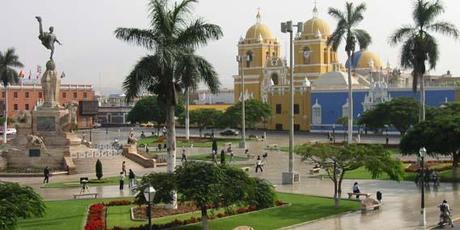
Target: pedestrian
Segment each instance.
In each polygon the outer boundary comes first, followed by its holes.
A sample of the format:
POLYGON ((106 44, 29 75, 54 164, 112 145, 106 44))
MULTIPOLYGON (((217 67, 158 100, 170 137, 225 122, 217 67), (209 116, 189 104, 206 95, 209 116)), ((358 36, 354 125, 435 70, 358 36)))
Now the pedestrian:
MULTIPOLYGON (((353 191, 353 193, 360 193, 360 191, 359 187, 358 182, 355 182, 352 189, 353 191)), ((359 195, 356 195, 357 200, 359 197, 359 195)))
POLYGON ((157 146, 159 152, 161 152, 162 148, 162 146, 160 142, 157 146))
POLYGON ((221 158, 220 156, 221 160, 220 158, 221 164, 221 165, 225 165, 225 152, 222 148, 221 153, 221 158))
POLYGON ((245 149, 245 155, 248 157, 246 158, 250 158, 249 151, 248 149, 245 149))
POLYGON ((122 190, 124 189, 124 179, 125 177, 123 172, 120 172, 119 183, 119 189, 122 190))
POLYGON ((217 154, 215 150, 212 150, 212 159, 215 164, 217 164, 217 154))
POLYGON ((124 160, 122 163, 122 173, 124 173, 125 177, 127 175, 126 166, 126 164, 124 160))
POLYGON ((261 172, 263 172, 262 163, 262 159, 261 161, 260 154, 257 158, 256 166, 255 171, 257 174, 258 170, 259 168, 261 172))
POLYGON ((231 144, 229 144, 227 149, 227 153, 231 153, 232 152, 232 148, 231 144))
POLYGON ((149 153, 149 149, 146 145, 146 153, 149 153))
POLYGON ((131 170, 133 169, 129 169, 129 175, 128 173, 129 183, 129 188, 133 188, 135 184, 135 177, 136 177, 133 171, 131 170))
POLYGON ((183 149, 182 152, 181 163, 187 162, 187 157, 185 153, 185 149, 183 149))
POLYGON ((48 167, 47 165, 44 169, 44 178, 43 183, 47 183, 49 182, 49 178, 50 172, 48 167))
POLYGON ((141 138, 145 138, 145 134, 144 131, 141 131, 140 139, 141 138))
POLYGON ((167 134, 167 130, 165 126, 163 126, 162 130, 163 136, 166 136, 167 134))
POLYGON ((163 149, 167 149, 167 144, 165 143, 164 142, 163 149))

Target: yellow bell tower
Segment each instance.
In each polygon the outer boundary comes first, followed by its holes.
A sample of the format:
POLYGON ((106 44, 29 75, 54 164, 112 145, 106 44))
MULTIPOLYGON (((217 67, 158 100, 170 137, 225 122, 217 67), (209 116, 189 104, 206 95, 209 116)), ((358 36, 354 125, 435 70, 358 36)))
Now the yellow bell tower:
POLYGON ((273 57, 279 57, 280 49, 278 39, 274 37, 268 26, 262 23, 260 10, 257 12, 256 19, 256 23, 249 28, 246 33, 245 38, 241 38, 238 44, 238 56, 243 57, 241 62, 238 65, 238 75, 233 76, 234 78, 234 94, 235 102, 240 101, 243 94, 248 99, 261 99, 261 85, 263 81, 264 69, 266 66, 267 61, 273 57), (241 92, 241 76, 244 76, 245 86, 245 93, 241 92), (246 61, 248 56, 250 56, 250 62, 246 61))
POLYGON ((315 3, 313 11, 313 17, 304 23, 303 32, 295 38, 294 45, 295 65, 294 70, 296 78, 301 79, 306 77, 310 80, 313 80, 323 73, 334 71, 339 66, 336 53, 326 44, 331 32, 330 28, 326 21, 323 20, 318 17, 318 11, 315 3))

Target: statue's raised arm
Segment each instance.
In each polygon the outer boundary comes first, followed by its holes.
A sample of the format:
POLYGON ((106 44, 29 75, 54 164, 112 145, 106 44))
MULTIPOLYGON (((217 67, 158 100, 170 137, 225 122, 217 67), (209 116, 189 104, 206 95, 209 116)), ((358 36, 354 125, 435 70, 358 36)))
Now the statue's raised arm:
POLYGON ((54 43, 56 42, 61 45, 62 45, 53 32, 54 31, 54 27, 52 26, 49 27, 49 32, 43 32, 42 20, 40 16, 36 16, 36 18, 39 23, 39 35, 38 37, 43 45, 48 49, 51 50, 50 59, 53 60, 54 48, 55 50, 54 43))

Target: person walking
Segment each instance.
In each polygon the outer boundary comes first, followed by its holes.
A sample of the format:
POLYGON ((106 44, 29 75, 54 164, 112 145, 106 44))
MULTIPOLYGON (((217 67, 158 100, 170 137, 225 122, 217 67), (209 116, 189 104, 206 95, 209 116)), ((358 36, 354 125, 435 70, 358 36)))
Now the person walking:
POLYGON ((262 161, 260 157, 260 154, 257 158, 256 166, 255 171, 257 174, 259 168, 262 173, 263 171, 263 169, 262 165, 263 167, 262 161))
POLYGON ((215 164, 217 164, 217 152, 214 150, 212 150, 212 159, 215 164))
POLYGON ((135 177, 136 177, 133 171, 131 170, 133 169, 129 169, 129 175, 128 173, 129 183, 129 188, 133 188, 135 184, 135 177))
POLYGON ((124 172, 120 172, 119 183, 119 189, 122 190, 124 189, 124 181, 125 175, 124 177, 124 172))
POLYGON ((233 160, 234 156, 234 152, 232 150, 230 153, 230 158, 229 162, 230 164, 233 160))
POLYGON ((122 174, 123 172, 125 177, 127 174, 126 167, 126 163, 124 160, 122 163, 122 174))
POLYGON ((249 151, 248 149, 245 149, 245 155, 248 157, 246 158, 250 158, 249 151))
POLYGON ((181 163, 187 162, 187 157, 185 152, 186 152, 184 148, 182 151, 181 163))
POLYGON ((44 178, 43 183, 47 183, 49 182, 49 178, 50 172, 48 167, 47 165, 44 169, 44 178))

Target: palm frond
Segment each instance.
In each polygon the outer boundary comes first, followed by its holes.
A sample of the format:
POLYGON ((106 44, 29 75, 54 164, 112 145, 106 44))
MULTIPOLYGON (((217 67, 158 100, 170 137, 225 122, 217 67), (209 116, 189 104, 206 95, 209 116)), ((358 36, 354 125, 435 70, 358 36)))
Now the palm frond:
POLYGON ((403 25, 402 27, 398 29, 390 36, 389 41, 390 45, 395 45, 398 43, 402 42, 403 40, 408 38, 413 35, 416 31, 416 29, 409 25, 403 25))
POLYGON ((154 56, 151 55, 144 57, 135 65, 133 69, 130 73, 125 79, 123 83, 123 91, 125 92, 127 101, 130 101, 138 96, 144 90, 149 90, 149 88, 156 84, 160 81, 158 78, 164 70, 159 60, 160 56, 154 56))
POLYGON ((198 66, 198 70, 200 74, 201 80, 209 89, 212 93, 217 93, 219 89, 220 85, 220 82, 217 73, 211 63, 210 64, 207 60, 200 56, 196 56, 196 61, 198 66))
POLYGON ((400 63, 402 67, 407 68, 413 68, 413 64, 415 60, 413 53, 414 45, 414 38, 413 38, 406 40, 403 45, 401 50, 401 54, 400 63))
POLYGON ((435 69, 439 58, 439 54, 438 45, 436 39, 430 35, 427 35, 425 39, 426 43, 427 51, 426 49, 428 60, 428 62, 430 66, 430 69, 435 69))
MULTIPOLYGON (((149 13, 151 20, 150 19, 151 26, 155 32, 156 31, 159 35, 166 37, 168 37, 173 34, 173 30, 172 26, 173 26, 168 8, 168 0, 150 0, 150 1, 148 5, 149 9, 149 13)), ((162 43, 165 41, 161 40, 158 42, 162 43)))
POLYGON ((369 35, 367 31, 360 29, 355 29, 354 28, 353 33, 357 40, 360 47, 360 49, 365 49, 371 44, 372 40, 371 36, 369 35))
POLYGON ((440 33, 444 35, 450 36, 456 39, 458 39, 460 35, 460 33, 459 31, 454 24, 448 22, 444 22, 440 21, 442 22, 437 22, 429 25, 426 27, 428 31, 429 30, 440 33))
POLYGON ((341 11, 335 8, 332 8, 332 7, 328 9, 328 14, 333 17, 337 19, 339 21, 346 21, 346 17, 345 16, 341 11))
POLYGON ((431 24, 437 16, 438 16, 444 12, 444 8, 441 2, 437 0, 434 2, 432 2, 426 5, 428 6, 425 10, 424 19, 425 25, 431 24))
POLYGON ((352 27, 359 24, 359 22, 360 22, 364 19, 363 14, 363 13, 366 9, 366 5, 363 3, 362 3, 357 6, 357 7, 352 10, 350 20, 347 22, 351 25, 349 26, 352 27))
POLYGON ((117 28, 114 32, 116 38, 130 43, 133 43, 140 46, 144 47, 148 49, 153 49, 155 44, 155 38, 152 30, 141 29, 133 28, 123 28, 119 27, 121 28, 117 28))
POLYGON ((185 17, 191 12, 192 6, 191 4, 194 3, 199 2, 196 0, 184 0, 174 7, 172 14, 172 20, 176 22, 181 24, 185 22, 186 18, 185 17))
POLYGON ((220 39, 223 35, 221 28, 218 25, 205 23, 203 19, 197 19, 193 22, 179 34, 176 40, 175 45, 195 48, 201 45, 205 45, 210 40, 216 40, 220 39))
POLYGON ((334 51, 338 51, 337 50, 340 45, 342 41, 346 30, 344 28, 340 28, 339 25, 334 32, 331 35, 328 39, 327 44, 328 46, 332 46, 332 50, 334 51))

